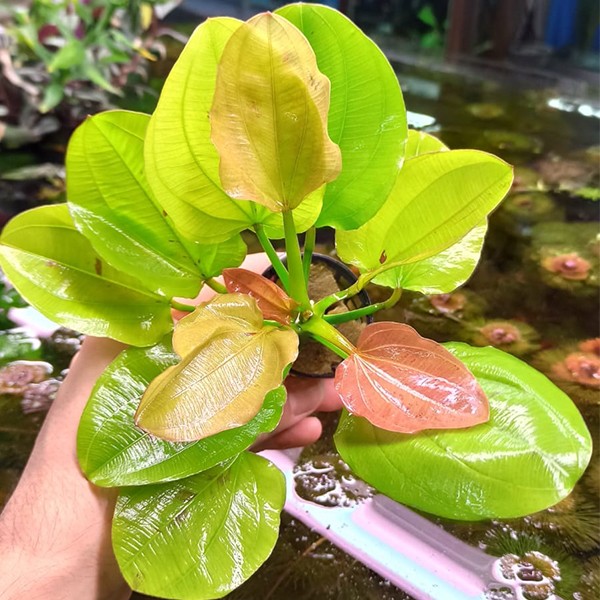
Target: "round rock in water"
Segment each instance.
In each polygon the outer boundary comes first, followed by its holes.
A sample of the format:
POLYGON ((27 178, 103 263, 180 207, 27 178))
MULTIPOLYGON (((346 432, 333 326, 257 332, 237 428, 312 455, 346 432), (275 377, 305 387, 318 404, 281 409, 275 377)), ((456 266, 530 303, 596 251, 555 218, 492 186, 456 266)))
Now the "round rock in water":
POLYGON ((376 493, 374 489, 354 475, 347 464, 335 452, 329 452, 311 457, 304 460, 295 466, 294 471, 295 489, 297 494, 304 499, 323 506, 332 507, 352 507, 372 497, 376 493))

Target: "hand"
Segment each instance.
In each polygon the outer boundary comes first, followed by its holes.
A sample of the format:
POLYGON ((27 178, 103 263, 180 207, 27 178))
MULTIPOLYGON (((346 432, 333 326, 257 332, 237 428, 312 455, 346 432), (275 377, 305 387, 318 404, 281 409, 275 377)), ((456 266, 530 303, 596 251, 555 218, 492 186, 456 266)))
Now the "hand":
MULTIPOLYGON (((111 548, 110 527, 117 490, 98 488, 88 482, 80 472, 76 456, 76 433, 80 417, 94 384, 103 371, 125 346, 112 340, 89 337, 85 340, 47 416, 20 482, 0 518, 0 596, 3 600, 38 599, 118 600, 130 597, 130 590, 122 578, 111 548)), ((254 449, 294 447, 314 442, 321 434, 320 420, 310 416, 315 410, 335 410, 341 406, 330 380, 288 377, 285 383, 288 390, 288 397, 281 422, 273 433, 261 439, 254 449)), ((251 255, 244 263, 243 267, 261 272, 269 265, 264 255, 251 255)), ((212 295, 204 291, 197 300, 204 301, 212 295)))
MULTIPOLYGON (((342 405, 337 394, 334 389, 332 379, 313 379, 290 376, 285 380, 288 396, 281 421, 273 433, 263 437, 253 446, 253 450, 261 450, 269 448, 287 448, 307 445, 314 442, 320 437, 322 430, 321 423, 318 418, 311 416, 315 411, 334 411, 340 409, 342 405)), ((246 269, 259 273, 263 272, 271 265, 265 253, 250 254, 241 266, 246 269)), ((197 297, 196 302, 206 302, 216 294, 206 286, 197 297)), ((174 310, 173 315, 175 321, 186 316, 185 312, 174 310)))

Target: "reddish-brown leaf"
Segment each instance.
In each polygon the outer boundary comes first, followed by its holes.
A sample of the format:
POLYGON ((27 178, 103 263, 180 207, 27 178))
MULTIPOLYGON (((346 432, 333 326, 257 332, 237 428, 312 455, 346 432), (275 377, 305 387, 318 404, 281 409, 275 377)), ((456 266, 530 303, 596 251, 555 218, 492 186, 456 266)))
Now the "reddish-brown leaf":
POLYGON ((273 320, 286 325, 291 322, 291 314, 298 304, 273 282, 263 276, 248 270, 240 268, 229 268, 223 270, 223 277, 226 288, 231 293, 239 293, 246 294, 254 298, 265 319, 273 320))
POLYGON ((335 386, 349 412, 367 419, 376 426, 388 430, 406 433, 412 433, 426 429, 465 428, 487 421, 489 417, 489 405, 486 397, 475 378, 463 364, 438 343, 422 337, 409 325, 391 322, 381 322, 367 326, 359 338, 357 352, 343 361, 336 371, 335 386))

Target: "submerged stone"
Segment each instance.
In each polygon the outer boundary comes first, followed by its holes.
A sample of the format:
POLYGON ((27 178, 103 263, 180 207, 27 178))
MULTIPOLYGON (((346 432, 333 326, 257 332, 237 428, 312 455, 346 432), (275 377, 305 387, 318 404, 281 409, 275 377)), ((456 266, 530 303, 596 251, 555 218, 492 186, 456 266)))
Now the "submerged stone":
POLYGON ((40 361, 15 361, 0 369, 0 394, 21 395, 26 391, 29 385, 39 383, 46 379, 52 373, 53 369, 52 365, 46 362, 40 361))
POLYGON ((595 169, 588 163, 580 161, 563 158, 555 155, 552 155, 539 160, 535 165, 542 178, 548 185, 563 190, 573 190, 584 186, 589 183, 594 175, 595 169))
POLYGON ((25 414, 29 414, 37 412, 46 412, 50 407, 55 398, 61 383, 59 379, 48 379, 39 383, 32 383, 28 385, 23 394, 23 398, 21 402, 22 409, 25 414))
POLYGON ((372 497, 375 491, 372 487, 354 476, 349 467, 335 452, 329 452, 301 460, 294 468, 294 477, 296 493, 304 499, 327 507, 352 507, 372 497))

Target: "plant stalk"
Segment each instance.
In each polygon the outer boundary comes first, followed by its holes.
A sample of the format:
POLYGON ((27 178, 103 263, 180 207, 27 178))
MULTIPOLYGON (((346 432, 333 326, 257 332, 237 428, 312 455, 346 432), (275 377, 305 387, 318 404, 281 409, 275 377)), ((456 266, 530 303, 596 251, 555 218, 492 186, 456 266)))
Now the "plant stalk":
POLYGON ((298 302, 300 307, 300 311, 310 310, 311 306, 310 300, 308 296, 306 280, 304 274, 304 268, 296 231, 292 212, 289 210, 282 212, 283 216, 287 262, 289 277, 289 288, 288 292, 292 298, 298 302))
POLYGON ((228 292, 227 288, 221 283, 214 278, 209 278, 205 280, 205 284, 207 285, 213 290, 218 293, 223 294, 227 294, 228 292))
POLYGON ((267 255, 285 291, 289 293, 289 276, 286 268, 272 244, 270 240, 265 233, 263 225, 257 224, 254 229, 260 244, 267 255))
POLYGON ((345 289, 323 298, 314 305, 313 310, 315 315, 322 316, 328 308, 339 301, 344 300, 357 294, 372 280, 380 274, 390 269, 410 263, 410 261, 394 261, 396 262, 385 263, 373 271, 361 274, 355 283, 345 289))
POLYGON ((172 308, 181 311, 189 312, 193 312, 194 311, 196 307, 194 306, 185 304, 177 301, 173 299, 171 299, 170 304, 172 308))
POLYGON ((310 274, 310 267, 316 241, 316 227, 312 227, 305 233, 305 239, 303 255, 302 254, 303 261, 303 265, 305 281, 308 282, 310 274))
POLYGON ((326 321, 321 317, 314 316, 300 325, 301 331, 308 334, 343 358, 346 358, 357 351, 351 342, 332 325, 326 321))
POLYGON ((379 311, 391 308, 398 302, 403 291, 399 288, 394 290, 389 298, 382 302, 363 307, 343 313, 324 315, 323 319, 329 323, 334 325, 358 319, 372 314, 379 311))

